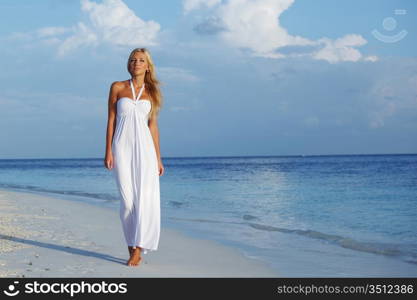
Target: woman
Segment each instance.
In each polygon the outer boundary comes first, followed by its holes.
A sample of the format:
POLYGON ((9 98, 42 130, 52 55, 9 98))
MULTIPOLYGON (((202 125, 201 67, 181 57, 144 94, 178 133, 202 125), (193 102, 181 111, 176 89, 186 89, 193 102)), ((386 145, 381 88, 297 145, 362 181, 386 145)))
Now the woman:
POLYGON ((128 60, 127 69, 131 76, 131 80, 117 81, 111 85, 108 103, 108 118, 106 142, 105 167, 110 170, 114 168, 114 173, 120 197, 120 216, 124 234, 128 247, 130 257, 127 262, 127 266, 137 266, 141 259, 141 250, 147 251, 155 251, 158 247, 160 232, 160 200, 159 177, 163 175, 164 169, 160 155, 159 138, 157 119, 162 102, 162 97, 159 87, 159 83, 155 75, 155 68, 148 50, 144 48, 136 48, 131 53, 128 60))

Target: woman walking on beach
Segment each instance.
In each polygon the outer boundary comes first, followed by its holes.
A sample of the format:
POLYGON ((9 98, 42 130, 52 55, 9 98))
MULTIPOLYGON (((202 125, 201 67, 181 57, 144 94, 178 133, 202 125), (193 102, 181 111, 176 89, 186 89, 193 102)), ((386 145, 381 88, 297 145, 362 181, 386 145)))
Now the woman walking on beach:
POLYGON ((162 104, 162 97, 159 87, 159 82, 156 78, 154 65, 149 52, 146 48, 136 48, 131 53, 128 59, 127 68, 131 76, 131 80, 117 81, 111 85, 108 103, 108 119, 106 141, 106 152, 104 161, 105 167, 110 170, 114 168, 114 174, 120 197, 120 216, 123 230, 130 256, 127 262, 127 266, 137 266, 141 259, 141 249, 145 255, 149 251, 155 251, 158 247, 160 232, 160 197, 159 176, 163 175, 164 171, 159 148, 159 132, 157 122, 157 117, 162 104))

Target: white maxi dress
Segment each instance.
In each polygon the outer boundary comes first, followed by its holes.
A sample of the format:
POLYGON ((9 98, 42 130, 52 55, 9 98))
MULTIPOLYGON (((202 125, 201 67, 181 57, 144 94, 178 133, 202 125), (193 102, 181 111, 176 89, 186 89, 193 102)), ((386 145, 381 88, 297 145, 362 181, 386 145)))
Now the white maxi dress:
POLYGON ((142 248, 144 253, 157 250, 160 236, 160 192, 158 163, 156 151, 150 130, 148 126, 149 114, 152 104, 149 99, 140 99, 145 86, 143 85, 137 97, 131 79, 130 82, 133 98, 123 97, 117 100, 116 127, 112 142, 113 162, 113 171, 120 197, 120 217, 126 242, 129 246, 142 248))

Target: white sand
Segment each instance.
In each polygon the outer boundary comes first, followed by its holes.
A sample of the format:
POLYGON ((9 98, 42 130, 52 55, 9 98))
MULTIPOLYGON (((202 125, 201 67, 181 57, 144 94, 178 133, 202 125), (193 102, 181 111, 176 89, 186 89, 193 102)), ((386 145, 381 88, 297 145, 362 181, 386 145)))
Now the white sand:
POLYGON ((118 211, 85 203, 72 201, 29 193, 0 190, 0 277, 278 277, 278 274, 263 262, 245 257, 239 250, 211 241, 191 238, 180 232, 166 228, 162 228, 158 250, 144 254, 140 265, 136 267, 129 267, 124 264, 128 258, 128 250, 123 237, 118 211))

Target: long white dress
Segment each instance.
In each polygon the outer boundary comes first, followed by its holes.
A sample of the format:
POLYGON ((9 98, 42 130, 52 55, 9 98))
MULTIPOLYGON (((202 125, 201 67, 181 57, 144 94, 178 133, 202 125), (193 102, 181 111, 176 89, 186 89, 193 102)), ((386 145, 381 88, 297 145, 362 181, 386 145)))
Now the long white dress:
POLYGON ((125 238, 128 246, 143 248, 143 253, 157 250, 160 236, 160 192, 158 164, 156 151, 150 130, 148 126, 149 114, 152 103, 147 99, 139 99, 145 87, 144 83, 137 97, 131 80, 130 81, 133 99, 126 97, 118 99, 117 104, 116 127, 112 142, 113 162, 113 168, 120 199, 120 217, 125 238))

